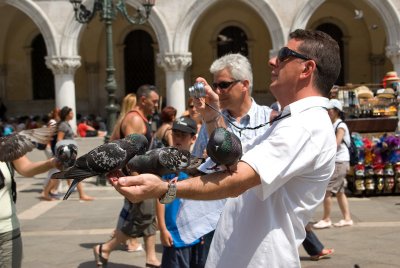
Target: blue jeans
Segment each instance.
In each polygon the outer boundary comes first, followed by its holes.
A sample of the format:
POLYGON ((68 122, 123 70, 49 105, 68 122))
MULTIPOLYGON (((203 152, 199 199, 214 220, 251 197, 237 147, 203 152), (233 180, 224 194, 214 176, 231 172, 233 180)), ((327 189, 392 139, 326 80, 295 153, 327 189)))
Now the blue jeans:
POLYGON ((316 235, 313 231, 306 231, 306 237, 302 244, 304 248, 308 255, 312 256, 320 254, 324 248, 323 244, 321 243, 316 235))

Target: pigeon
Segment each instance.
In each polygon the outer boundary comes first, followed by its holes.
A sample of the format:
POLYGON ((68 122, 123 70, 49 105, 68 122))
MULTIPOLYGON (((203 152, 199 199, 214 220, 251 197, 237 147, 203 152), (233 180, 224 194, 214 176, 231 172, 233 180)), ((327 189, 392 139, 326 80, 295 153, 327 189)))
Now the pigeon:
POLYGON ((239 161, 242 155, 242 147, 240 139, 234 134, 224 128, 220 127, 214 130, 211 134, 209 140, 207 144, 207 154, 216 165, 212 169, 213 169, 220 165, 225 165, 231 174, 229 167, 239 161))
POLYGON ((33 129, 28 129, 13 133, 7 136, 0 137, 0 162, 10 162, 15 160, 23 156, 27 153, 31 151, 36 148, 36 144, 48 144, 48 142, 52 140, 57 130, 56 124, 51 124, 46 127, 37 128, 33 129))
POLYGON ((183 171, 191 175, 196 173, 197 167, 204 162, 204 158, 198 158, 191 155, 189 151, 185 150, 181 150, 175 147, 164 147, 151 150, 147 152, 143 155, 137 155, 130 160, 122 171, 127 175, 131 175, 131 173, 136 172, 140 174, 149 173, 161 176, 168 174, 176 174, 181 171, 183 171))
POLYGON ((144 154, 148 147, 148 141, 144 135, 138 134, 131 134, 122 139, 115 140, 97 147, 78 158, 73 166, 63 171, 52 174, 52 179, 74 179, 63 199, 66 200, 74 190, 77 184, 86 178, 104 174, 115 171, 124 167, 131 158, 138 154, 144 154))
POLYGON ((56 146, 55 157, 59 162, 61 167, 61 170, 64 170, 74 165, 77 157, 78 152, 78 148, 75 141, 73 140, 62 140, 58 142, 57 142, 56 146))

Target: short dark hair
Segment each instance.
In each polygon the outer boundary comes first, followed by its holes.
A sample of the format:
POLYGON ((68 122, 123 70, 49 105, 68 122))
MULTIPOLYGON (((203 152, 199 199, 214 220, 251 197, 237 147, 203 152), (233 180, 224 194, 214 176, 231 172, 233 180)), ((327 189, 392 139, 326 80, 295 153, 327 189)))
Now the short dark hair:
POLYGON ((298 29, 289 34, 290 39, 293 39, 302 41, 298 48, 298 52, 305 55, 314 60, 317 65, 314 82, 315 86, 319 89, 322 94, 327 97, 332 87, 338 78, 341 68, 340 51, 338 43, 329 35, 321 31, 306 30, 302 29, 298 29))
POLYGON ((149 97, 151 92, 153 91, 157 93, 157 88, 155 86, 147 84, 146 84, 139 87, 136 93, 137 98, 139 99, 143 96, 147 98, 149 97))

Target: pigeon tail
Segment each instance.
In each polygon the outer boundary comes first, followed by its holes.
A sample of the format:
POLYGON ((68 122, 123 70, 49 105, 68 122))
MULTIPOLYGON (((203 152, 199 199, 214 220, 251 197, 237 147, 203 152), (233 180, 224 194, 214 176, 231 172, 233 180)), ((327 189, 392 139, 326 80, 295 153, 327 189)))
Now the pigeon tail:
POLYGON ((68 198, 75 189, 77 185, 80 181, 75 179, 74 179, 71 184, 69 188, 63 198, 63 200, 67 200, 68 198))
POLYGON ((65 175, 65 171, 62 171, 52 174, 51 179, 66 179, 65 175))

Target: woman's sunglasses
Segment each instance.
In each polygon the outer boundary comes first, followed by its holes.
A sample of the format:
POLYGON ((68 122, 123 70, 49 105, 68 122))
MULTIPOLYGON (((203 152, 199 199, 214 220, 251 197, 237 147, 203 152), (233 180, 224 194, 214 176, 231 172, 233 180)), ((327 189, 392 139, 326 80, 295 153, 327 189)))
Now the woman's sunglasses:
POLYGON ((225 90, 229 88, 234 84, 239 82, 242 80, 236 80, 232 81, 224 81, 217 83, 212 83, 212 87, 214 90, 215 91, 218 87, 221 90, 225 90))

